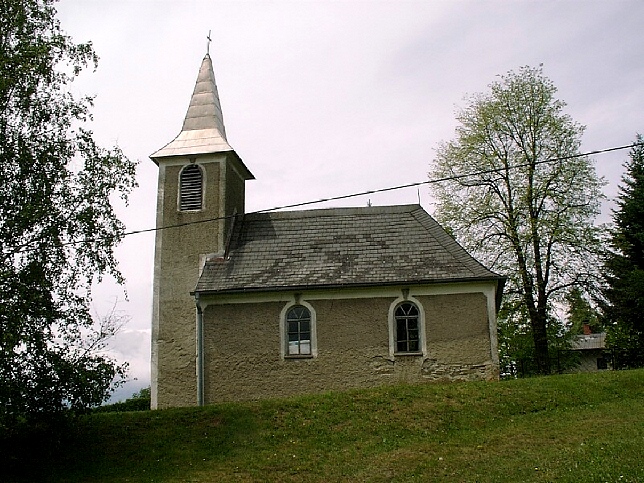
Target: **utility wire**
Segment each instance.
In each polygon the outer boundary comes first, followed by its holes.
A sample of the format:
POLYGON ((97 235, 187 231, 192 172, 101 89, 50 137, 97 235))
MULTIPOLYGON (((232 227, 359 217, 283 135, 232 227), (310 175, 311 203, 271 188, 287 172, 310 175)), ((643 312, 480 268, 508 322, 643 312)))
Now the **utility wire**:
POLYGON ((634 143, 628 145, 592 151, 585 153, 554 158, 533 162, 520 164, 501 168, 493 168, 485 170, 455 175, 429 180, 373 190, 327 198, 311 201, 303 202, 265 209, 256 211, 251 213, 257 213, 270 212, 290 208, 305 206, 324 202, 333 201, 355 197, 407 188, 444 182, 462 179, 470 177, 501 172, 537 165, 545 164, 570 159, 605 153, 635 147, 642 143, 634 143))
MULTIPOLYGON (((434 184, 476 176, 501 172, 507 169, 517 169, 534 165, 538 165, 582 157, 600 154, 627 149, 640 145, 640 143, 633 143, 633 144, 591 151, 586 153, 554 158, 538 161, 534 163, 525 163, 508 167, 496 168, 440 178, 418 182, 349 194, 279 206, 254 211, 246 214, 251 214, 272 212, 286 209, 307 206, 327 202, 391 191, 424 185, 434 184)), ((233 217, 234 215, 219 217, 173 225, 127 232, 124 235, 136 234, 150 232, 165 229, 175 228, 193 224, 205 223, 233 217)))
MULTIPOLYGON (((452 175, 445 177, 372 190, 309 201, 301 202, 253 211, 246 214, 267 213, 291 208, 295 208, 333 201, 386 192, 424 185, 429 185, 449 181, 453 181, 481 175, 497 173, 531 166, 557 162, 565 160, 607 153, 632 148, 643 145, 644 143, 633 143, 631 144, 591 151, 562 157, 550 158, 544 160, 505 167, 452 175)), ((122 233, 122 237, 146 233, 212 222, 232 218, 237 215, 229 215, 158 227, 130 231, 122 233)), ((101 237, 97 238, 71 241, 60 244, 64 246, 85 243, 89 243, 114 237, 101 237)), ((23 249, 16 253, 27 252, 31 249, 23 249)))

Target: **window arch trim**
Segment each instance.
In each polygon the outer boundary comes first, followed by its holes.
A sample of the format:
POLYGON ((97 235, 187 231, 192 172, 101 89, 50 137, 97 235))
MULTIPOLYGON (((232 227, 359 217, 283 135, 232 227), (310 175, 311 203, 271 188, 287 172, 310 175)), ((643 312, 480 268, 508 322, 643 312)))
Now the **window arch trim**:
MULTIPOLYGON (((390 305, 389 312, 389 348, 390 356, 413 355, 427 355, 426 331, 426 327, 424 310, 422 305, 419 301, 412 297, 399 297, 390 305), (416 322, 417 350, 410 350, 409 343, 406 348, 409 350, 401 350, 404 346, 399 346, 398 328, 398 320, 410 322, 414 317, 413 312, 405 314, 398 310, 406 304, 408 304, 416 309, 416 322), (399 315, 397 318, 397 311, 399 315)), ((407 336, 403 341, 408 343, 414 340, 414 337, 409 337, 411 331, 407 330, 407 336)), ((411 349, 414 349, 413 343, 411 349)))
MULTIPOLYGON (((290 302, 283 307, 280 316, 280 354, 282 359, 291 359, 314 358, 318 355, 317 347, 316 314, 315 309, 307 302, 301 300, 290 302), (310 347, 310 353, 292 353, 289 350, 290 343, 296 342, 293 340, 289 341, 289 314, 298 307, 301 307, 307 310, 309 315, 309 331, 310 338, 308 343, 310 347)), ((301 325, 298 329, 298 334, 305 334, 307 330, 301 330, 301 325)), ((306 347, 306 342, 303 344, 297 344, 298 348, 306 347)), ((291 325, 296 321, 296 317, 291 320, 291 325)), ((293 338, 294 331, 291 331, 291 338, 293 338)), ((304 341, 307 339, 300 339, 297 341, 304 341)), ((293 348, 295 345, 291 345, 293 348)))

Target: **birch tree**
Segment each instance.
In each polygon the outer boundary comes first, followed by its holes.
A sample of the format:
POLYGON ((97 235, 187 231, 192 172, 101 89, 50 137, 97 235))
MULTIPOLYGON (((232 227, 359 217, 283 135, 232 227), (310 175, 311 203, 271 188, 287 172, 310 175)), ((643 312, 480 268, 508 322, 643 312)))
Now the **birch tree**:
POLYGON ((552 81, 545 77, 541 67, 524 67, 507 73, 491 84, 488 91, 467 98, 468 104, 457 113, 458 126, 453 140, 440 145, 430 174, 431 178, 447 178, 444 182, 431 185, 437 203, 436 218, 453 232, 459 242, 490 268, 508 277, 502 320, 515 332, 527 329, 531 335, 538 372, 549 372, 549 334, 557 333, 552 330, 554 304, 573 286, 584 286, 591 283, 597 269, 598 231, 593 222, 600 209, 602 180, 597 177, 592 161, 579 153, 583 128, 564 112, 565 103, 555 97, 557 90, 552 81))
POLYGON ((121 196, 124 200, 134 185, 135 166, 118 148, 106 149, 98 147, 86 125, 91 118, 92 98, 72 96, 67 86, 85 67, 95 67, 97 58, 90 44, 75 44, 62 31, 51 0, 0 0, 0 225, 0 430, 31 419, 96 405, 107 398, 112 379, 124 369, 99 351, 110 326, 95 327, 90 310, 92 284, 106 273, 122 281, 113 250, 123 235, 125 226, 117 219, 110 197, 121 196))

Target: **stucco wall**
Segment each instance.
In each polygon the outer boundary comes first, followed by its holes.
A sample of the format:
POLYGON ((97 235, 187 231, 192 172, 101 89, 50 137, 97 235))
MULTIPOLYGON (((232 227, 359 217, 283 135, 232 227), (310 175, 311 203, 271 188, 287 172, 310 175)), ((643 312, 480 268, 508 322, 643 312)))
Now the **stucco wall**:
POLYGON ((418 296, 417 301, 424 307, 426 319, 427 353, 421 356, 390 356, 388 315, 390 307, 398 297, 356 298, 336 298, 307 300, 317 314, 317 357, 310 359, 286 359, 281 356, 280 314, 287 302, 235 303, 208 306, 204 313, 205 403, 254 399, 364 387, 396 382, 417 382, 425 380, 493 379, 498 377, 498 366, 491 361, 487 298, 481 293, 468 294, 418 296))
POLYGON ((578 363, 566 371, 570 373, 585 372, 595 372, 609 369, 610 365, 610 359, 602 349, 588 349, 586 350, 581 350, 577 352, 578 358, 578 363), (598 362, 601 358, 604 361, 606 365, 604 369, 598 369, 598 362))
POLYGON ((423 376, 428 379, 438 380, 498 379, 498 365, 492 363, 493 357, 491 350, 489 322, 487 314, 487 300, 483 293, 465 293, 457 295, 435 295, 418 297, 425 310, 428 353, 422 367, 423 376))

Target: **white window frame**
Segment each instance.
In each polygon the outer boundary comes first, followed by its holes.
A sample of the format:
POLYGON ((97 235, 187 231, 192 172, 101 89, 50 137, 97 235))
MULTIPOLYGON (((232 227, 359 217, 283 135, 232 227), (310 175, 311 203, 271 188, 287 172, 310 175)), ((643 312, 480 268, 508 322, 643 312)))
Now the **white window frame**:
POLYGON ((389 351, 390 357, 399 356, 425 356, 427 353, 426 332, 425 315, 423 306, 418 300, 413 297, 399 297, 390 305, 388 317, 389 339, 389 351), (418 310, 419 348, 419 351, 415 352, 397 352, 396 327, 396 323, 395 312, 397 307, 403 303, 411 303, 415 305, 418 310))
POLYGON ((288 302, 283 308, 280 315, 280 354, 282 359, 305 359, 316 358, 318 354, 317 343, 316 316, 315 310, 308 302, 301 300, 288 302), (289 310, 298 305, 307 308, 310 314, 310 326, 311 338, 310 342, 311 346, 311 354, 295 355, 290 355, 288 352, 288 339, 287 322, 286 317, 289 310))

